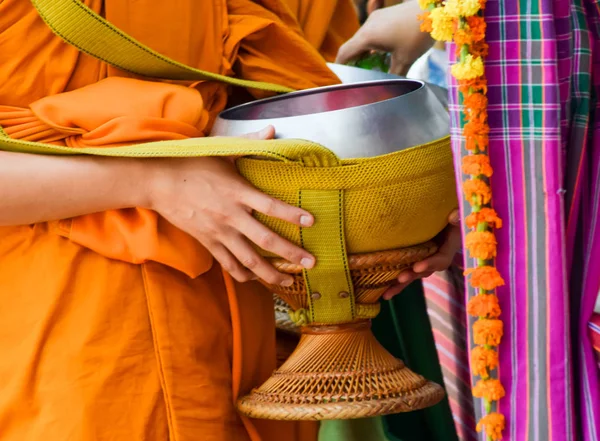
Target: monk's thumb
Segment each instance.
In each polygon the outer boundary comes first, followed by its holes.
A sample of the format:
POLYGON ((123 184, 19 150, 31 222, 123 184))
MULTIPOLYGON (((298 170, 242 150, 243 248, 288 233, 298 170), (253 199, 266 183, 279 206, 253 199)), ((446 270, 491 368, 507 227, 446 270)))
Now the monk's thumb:
POLYGON ((270 125, 257 132, 250 133, 242 136, 242 137, 247 139, 262 140, 273 139, 275 135, 275 130, 273 126, 270 125))
POLYGON ((457 209, 455 209, 449 216, 448 220, 450 224, 456 226, 460 225, 460 217, 459 210, 457 209))

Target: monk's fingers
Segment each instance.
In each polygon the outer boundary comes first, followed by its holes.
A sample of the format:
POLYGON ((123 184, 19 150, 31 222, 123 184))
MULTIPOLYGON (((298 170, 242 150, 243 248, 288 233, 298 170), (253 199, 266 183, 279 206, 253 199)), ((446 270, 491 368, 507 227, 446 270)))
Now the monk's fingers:
POLYGON ((389 300, 393 298, 395 296, 399 294, 407 287, 409 283, 399 283, 389 288, 384 292, 383 297, 384 300, 389 300))
POLYGON ((257 132, 249 133, 241 136, 242 138, 260 140, 264 140, 273 139, 275 135, 275 128, 270 125, 257 132))
POLYGON ((462 244, 462 240, 461 227, 458 225, 454 225, 450 224, 446 229, 446 233, 444 241, 440 247, 439 252, 446 255, 451 259, 453 259, 455 255, 461 248, 462 244))
POLYGON ((239 282, 246 282, 256 278, 253 273, 241 265, 238 259, 221 244, 216 242, 211 243, 206 245, 207 249, 220 264, 225 271, 230 274, 233 278, 239 282))
POLYGON ((232 232, 226 236, 224 244, 240 263, 245 268, 253 273, 264 281, 272 285, 291 286, 293 283, 293 277, 279 272, 256 251, 241 234, 235 234, 232 232))
POLYGON ((236 224, 236 229, 241 233, 261 248, 294 263, 301 265, 308 270, 313 267, 315 263, 315 258, 305 250, 298 246, 281 237, 249 215, 245 218, 236 224))
POLYGON ((414 264, 412 269, 416 273, 443 271, 450 267, 456 254, 461 249, 461 227, 450 224, 446 229, 444 235, 444 241, 441 245, 437 253, 422 261, 414 264))
POLYGON ((240 202, 245 205, 250 209, 259 212, 268 216, 283 220, 299 226, 310 227, 314 222, 313 216, 307 211, 285 203, 275 198, 269 196, 253 188, 249 188, 240 195, 240 202))
POLYGON ((454 255, 452 255, 445 253, 439 252, 434 255, 424 260, 413 265, 413 271, 421 278, 423 273, 429 273, 446 270, 452 263, 454 255))
POLYGON ((414 280, 418 277, 416 273, 411 269, 409 269, 400 273, 397 278, 397 281, 402 284, 406 284, 409 283, 414 280))
POLYGON ((460 213, 458 209, 454 209, 450 214, 448 220, 451 225, 458 226, 460 225, 460 213))

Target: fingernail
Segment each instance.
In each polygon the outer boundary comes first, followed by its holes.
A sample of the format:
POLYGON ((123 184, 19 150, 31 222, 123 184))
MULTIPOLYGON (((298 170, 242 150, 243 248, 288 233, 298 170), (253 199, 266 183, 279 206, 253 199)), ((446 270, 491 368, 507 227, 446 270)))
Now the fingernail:
POLYGON ((294 282, 292 278, 288 278, 290 279, 286 279, 281 282, 281 286, 287 287, 292 286, 294 282))
POLYGON ((403 283, 409 280, 409 276, 406 274, 400 274, 402 275, 398 276, 398 281, 402 283, 403 283))
POLYGON ((312 225, 312 219, 311 217, 306 215, 302 215, 300 218, 300 224, 303 226, 308 227, 312 225))
POLYGON ((460 221, 459 213, 456 211, 451 214, 449 222, 453 224, 458 224, 460 221))
POLYGON ((314 265, 314 259, 308 258, 302 258, 301 260, 301 264, 305 269, 309 269, 313 267, 314 265))

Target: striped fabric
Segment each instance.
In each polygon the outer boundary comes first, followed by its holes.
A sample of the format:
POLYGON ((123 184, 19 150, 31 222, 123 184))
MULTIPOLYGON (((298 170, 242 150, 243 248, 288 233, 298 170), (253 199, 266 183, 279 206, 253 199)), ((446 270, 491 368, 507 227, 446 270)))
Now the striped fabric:
POLYGON ((423 288, 426 298, 428 313, 431 322, 435 342, 444 378, 444 382, 453 416, 457 434, 461 441, 476 441, 474 408, 471 396, 471 382, 466 341, 466 315, 464 297, 464 285, 461 267, 453 266, 449 271, 436 273, 423 281, 423 288))
MULTIPOLYGON (((599 375, 588 328, 600 282, 600 109, 594 97, 600 94, 600 44, 600 12, 598 4, 592 0, 488 0, 486 11, 490 52, 486 62, 489 91, 490 154, 495 173, 491 180, 495 207, 506 225, 496 233, 499 242, 497 264, 507 285, 498 290, 505 324, 505 334, 500 350, 499 374, 508 396, 500 401, 499 409, 507 418, 504 441, 600 441, 600 392, 599 375)), ((465 322, 451 317, 460 307, 446 299, 459 300, 449 284, 433 277, 425 282, 433 323, 447 379, 456 378, 454 386, 446 384, 450 393, 455 395, 456 420, 464 422, 463 439, 472 439, 472 424, 463 395, 455 392, 464 389, 466 355, 459 336, 463 335, 465 322), (459 355, 456 360, 445 356, 446 352, 459 355)), ((465 149, 461 133, 460 106, 456 84, 450 77, 451 128, 457 171, 465 149)), ((481 400, 474 402, 475 419, 482 415, 481 400)))
POLYGON ((600 371, 600 313, 595 313, 589 323, 589 337, 592 343, 596 357, 597 363, 600 371))

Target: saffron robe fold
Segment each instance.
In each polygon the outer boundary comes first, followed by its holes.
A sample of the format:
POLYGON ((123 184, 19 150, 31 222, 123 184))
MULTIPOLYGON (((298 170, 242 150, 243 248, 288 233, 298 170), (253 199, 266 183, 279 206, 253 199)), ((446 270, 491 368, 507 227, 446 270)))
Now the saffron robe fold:
MULTIPOLYGON (((35 225, 0 228, 0 379, 0 441, 72 440, 76 441, 165 440, 242 441, 311 440, 316 438, 316 425, 247 420, 238 416, 233 405, 236 397, 265 380, 275 365, 272 297, 257 284, 236 285, 198 243, 149 210, 131 208, 35 225)), ((27 0, 3 0, 0 5, 0 125, 14 138, 76 146, 105 146, 206 135, 215 117, 226 105, 232 91, 225 85, 207 82, 188 83, 148 81, 120 71, 83 54, 53 35, 27 0)), ((282 84, 297 89, 333 84, 339 80, 328 70, 320 53, 307 42, 292 10, 278 0, 153 1, 85 0, 85 4, 143 43, 176 60, 204 70, 282 84)))

